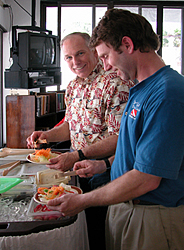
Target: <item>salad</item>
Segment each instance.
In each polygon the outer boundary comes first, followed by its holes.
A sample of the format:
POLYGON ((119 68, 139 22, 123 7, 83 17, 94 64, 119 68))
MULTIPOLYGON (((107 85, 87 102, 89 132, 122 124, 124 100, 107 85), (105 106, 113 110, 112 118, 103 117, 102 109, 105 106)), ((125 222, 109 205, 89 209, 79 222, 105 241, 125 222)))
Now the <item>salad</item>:
POLYGON ((59 155, 56 153, 52 153, 50 148, 45 149, 37 150, 36 149, 35 153, 30 155, 30 159, 35 162, 45 162, 43 163, 48 162, 49 164, 49 159, 57 157, 59 155))
POLYGON ((62 182, 59 186, 55 185, 54 184, 51 188, 43 187, 39 187, 37 191, 38 195, 38 199, 42 202, 47 203, 49 200, 60 197, 62 195, 68 193, 75 193, 75 192, 71 187, 70 185, 67 185, 63 183, 62 182))

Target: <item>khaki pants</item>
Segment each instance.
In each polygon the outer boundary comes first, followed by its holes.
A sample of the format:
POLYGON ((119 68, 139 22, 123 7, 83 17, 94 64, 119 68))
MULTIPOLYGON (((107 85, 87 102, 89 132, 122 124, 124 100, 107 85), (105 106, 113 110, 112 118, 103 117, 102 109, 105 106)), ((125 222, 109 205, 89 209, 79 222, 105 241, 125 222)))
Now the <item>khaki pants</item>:
POLYGON ((177 250, 184 250, 184 206, 182 205, 178 207, 170 208, 165 207, 160 205, 133 205, 131 201, 130 202, 109 206, 106 221, 106 249, 109 250, 177 250))

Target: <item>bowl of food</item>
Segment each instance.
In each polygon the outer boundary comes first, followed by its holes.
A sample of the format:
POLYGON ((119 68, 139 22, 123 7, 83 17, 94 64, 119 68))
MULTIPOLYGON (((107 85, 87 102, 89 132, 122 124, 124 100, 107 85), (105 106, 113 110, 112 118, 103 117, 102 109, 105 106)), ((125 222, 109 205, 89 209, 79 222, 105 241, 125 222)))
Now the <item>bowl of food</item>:
POLYGON ((82 194, 82 190, 79 187, 65 184, 64 183, 60 183, 60 185, 54 185, 51 187, 40 187, 37 189, 37 193, 35 193, 34 198, 33 196, 35 202, 40 203, 38 204, 43 204, 43 205, 48 203, 48 201, 59 197, 63 195, 68 193, 75 194, 82 194))
POLYGON ((26 158, 29 162, 39 164, 49 164, 49 159, 55 158, 56 157, 62 153, 53 151, 50 150, 52 149, 49 148, 45 149, 35 150, 35 152, 31 154, 29 154, 26 158))

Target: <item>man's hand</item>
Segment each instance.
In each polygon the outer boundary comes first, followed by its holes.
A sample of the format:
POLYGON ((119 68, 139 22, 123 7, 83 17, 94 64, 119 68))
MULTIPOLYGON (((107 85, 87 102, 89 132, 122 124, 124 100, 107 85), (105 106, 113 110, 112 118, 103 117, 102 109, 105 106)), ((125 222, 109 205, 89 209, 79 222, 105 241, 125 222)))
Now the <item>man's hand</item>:
POLYGON ((47 139, 45 132, 41 131, 35 131, 26 139, 27 143, 27 147, 30 148, 34 148, 34 143, 38 138, 41 139, 47 139))
POLYGON ((71 169, 73 167, 74 163, 78 161, 79 159, 79 157, 77 151, 73 151, 75 152, 69 152, 63 153, 58 156, 55 158, 50 159, 49 161, 50 163, 46 166, 49 167, 51 169, 53 169, 60 170, 64 172, 71 169))
POLYGON ((58 198, 52 199, 54 200, 49 200, 47 204, 48 208, 52 210, 56 210, 62 213, 64 217, 65 216, 73 216, 77 214, 86 208, 85 203, 84 194, 65 194, 58 198))
POLYGON ((77 174, 81 177, 92 177, 93 175, 102 173, 106 171, 106 165, 104 161, 102 160, 86 160, 79 162, 75 163, 73 170, 77 170, 77 174))

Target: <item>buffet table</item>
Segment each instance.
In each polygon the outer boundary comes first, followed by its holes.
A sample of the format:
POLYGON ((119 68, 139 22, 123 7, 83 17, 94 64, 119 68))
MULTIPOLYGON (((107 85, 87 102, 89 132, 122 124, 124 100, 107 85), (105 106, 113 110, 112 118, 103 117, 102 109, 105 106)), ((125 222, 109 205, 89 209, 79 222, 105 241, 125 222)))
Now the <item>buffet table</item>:
MULTIPOLYGON (((0 221, 0 249, 3 250, 9 249, 10 250, 23 250, 27 249, 32 250, 43 250, 52 250, 50 249, 59 250, 89 250, 88 234, 85 213, 84 211, 79 213, 76 217, 72 222, 62 226, 58 227, 59 220, 48 221, 48 224, 52 225, 51 229, 45 231, 45 220, 40 230, 28 232, 24 232, 23 228, 26 228, 26 224, 36 225, 42 224, 42 221, 35 221, 31 222, 31 219, 27 219, 19 221, 11 221, 5 220, 5 222, 0 221), (9 231, 13 224, 14 232, 17 224, 19 223, 21 226, 21 230, 18 230, 18 225, 17 227, 18 233, 16 234, 7 233, 6 231, 9 231), (56 227, 52 226, 56 224, 56 227)), ((4 158, 0 158, 0 165, 1 165, 8 161, 13 161, 17 160, 26 161, 26 155, 20 155, 18 156, 8 156, 4 158)), ((17 168, 18 173, 14 172, 15 175, 26 174, 23 172, 29 172, 32 168, 34 173, 34 166, 29 164, 33 163, 26 163, 21 167, 17 168), (26 164, 28 164, 27 168, 26 164)), ((44 169, 44 165, 39 168, 43 169, 44 169)), ((2 196, 0 194, 0 199, 2 196)), ((38 168, 36 165, 35 168, 38 168)))
POLYGON ((77 220, 71 225, 43 232, 28 234, 30 235, 14 236, 8 236, 0 237, 0 250, 23 250, 27 249, 32 250, 52 250, 50 249, 59 250, 89 250, 88 236, 86 222, 85 213, 83 210, 78 216, 77 220))

